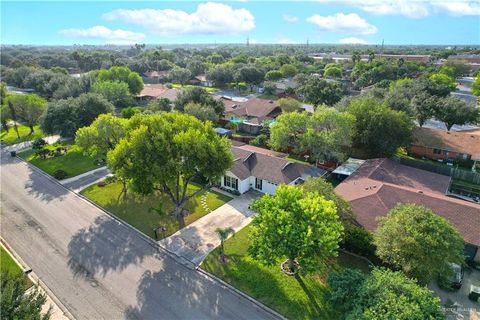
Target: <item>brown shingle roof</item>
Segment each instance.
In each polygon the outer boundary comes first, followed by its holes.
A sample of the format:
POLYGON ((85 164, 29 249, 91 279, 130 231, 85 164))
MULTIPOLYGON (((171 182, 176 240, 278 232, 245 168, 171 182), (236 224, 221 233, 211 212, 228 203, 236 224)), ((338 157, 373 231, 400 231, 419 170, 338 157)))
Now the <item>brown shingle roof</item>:
POLYGON ((259 152, 259 150, 252 152, 244 149, 241 147, 232 146, 232 152, 234 155, 234 166, 229 170, 237 177, 242 180, 252 176, 278 184, 283 183, 288 184, 300 177, 315 176, 322 176, 325 174, 325 170, 302 164, 290 162, 284 159, 269 155, 269 152, 259 152))
POLYGON ((449 177, 402 165, 388 159, 373 159, 365 162, 358 170, 336 187, 335 191, 350 202, 359 223, 372 232, 377 226, 377 217, 386 215, 397 203, 413 203, 422 205, 427 207, 446 219, 459 230, 465 241, 474 245, 480 246, 480 205, 451 197, 445 195, 449 182, 449 177))
POLYGON ((177 94, 182 90, 173 88, 171 89, 161 84, 145 84, 143 89, 139 95, 137 96, 140 97, 165 98, 167 98, 173 101, 175 100, 177 95, 177 94))
POLYGON ((414 132, 414 141, 412 145, 424 147, 433 148, 471 155, 473 160, 480 160, 480 134, 477 132, 459 132, 451 131, 449 132, 444 130, 428 128, 417 128, 414 132))
POLYGON ((267 117, 273 117, 280 113, 280 109, 278 104, 275 100, 270 100, 254 98, 243 102, 229 100, 227 99, 221 99, 224 103, 226 113, 232 113, 240 117, 244 117, 259 118, 260 121, 267 117))

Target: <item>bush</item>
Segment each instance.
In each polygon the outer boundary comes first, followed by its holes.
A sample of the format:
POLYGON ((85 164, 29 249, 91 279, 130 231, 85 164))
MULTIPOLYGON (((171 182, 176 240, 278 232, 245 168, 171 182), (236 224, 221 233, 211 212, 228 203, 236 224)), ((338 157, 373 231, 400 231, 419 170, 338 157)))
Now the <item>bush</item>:
POLYGON ((44 139, 40 138, 38 139, 36 139, 32 144, 32 149, 35 150, 39 150, 43 148, 47 143, 44 139))
POLYGON ((343 242, 341 244, 343 248, 347 250, 361 255, 366 257, 370 259, 375 258, 375 246, 373 243, 373 235, 363 228, 358 226, 353 225, 346 228, 343 242))
POLYGON ((249 144, 254 146, 261 147, 265 147, 267 144, 268 139, 266 135, 264 134, 260 134, 249 142, 249 144))
POLYGON ((61 180, 66 178, 67 176, 68 175, 66 171, 59 169, 60 170, 56 170, 53 174, 54 178, 58 180, 61 180))

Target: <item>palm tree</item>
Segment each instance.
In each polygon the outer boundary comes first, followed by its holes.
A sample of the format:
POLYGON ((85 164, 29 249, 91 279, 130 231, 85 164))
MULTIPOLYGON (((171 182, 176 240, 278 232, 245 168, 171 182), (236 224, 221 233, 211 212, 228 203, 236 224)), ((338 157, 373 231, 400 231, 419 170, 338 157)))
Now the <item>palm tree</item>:
POLYGON ((218 236, 221 242, 220 247, 221 252, 220 255, 221 262, 224 263, 226 262, 226 258, 224 250, 224 242, 229 236, 230 235, 234 236, 235 232, 231 227, 227 227, 229 228, 219 228, 215 229, 215 232, 218 236))

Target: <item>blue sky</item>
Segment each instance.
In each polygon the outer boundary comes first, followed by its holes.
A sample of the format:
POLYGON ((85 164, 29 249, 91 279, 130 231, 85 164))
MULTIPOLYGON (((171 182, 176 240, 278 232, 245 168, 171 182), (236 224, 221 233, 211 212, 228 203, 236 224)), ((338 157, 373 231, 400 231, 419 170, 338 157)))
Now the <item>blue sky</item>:
POLYGON ((16 1, 1 1, 1 44, 66 45, 72 44, 191 43, 244 43, 249 36, 251 43, 305 43, 308 37, 310 43, 357 43, 380 44, 383 38, 386 44, 480 44, 480 2, 463 0, 327 0, 305 1, 246 1, 233 2, 165 1, 89 1, 85 2, 67 1, 32 2, 16 1))

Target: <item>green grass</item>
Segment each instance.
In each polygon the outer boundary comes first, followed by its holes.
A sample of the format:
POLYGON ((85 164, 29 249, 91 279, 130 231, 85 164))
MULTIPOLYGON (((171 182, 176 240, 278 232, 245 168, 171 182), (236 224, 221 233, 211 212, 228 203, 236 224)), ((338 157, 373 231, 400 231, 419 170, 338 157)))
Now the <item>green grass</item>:
POLYGON ((43 137, 44 133, 43 132, 38 125, 34 127, 34 133, 30 135, 30 127, 23 125, 18 125, 18 130, 20 135, 19 139, 13 126, 10 126, 8 132, 4 129, 1 130, 0 137, 1 142, 7 145, 17 144, 21 142, 33 140, 43 137))
MULTIPOLYGON (((2 247, 0 247, 0 269, 2 274, 5 274, 7 271, 9 275, 14 277, 21 276, 24 274, 24 273, 21 267, 17 264, 6 250, 2 247)), ((27 276, 26 285, 28 289, 33 284, 30 279, 29 280, 27 276)))
MULTIPOLYGON (((131 192, 127 192, 127 199, 119 198, 122 188, 121 182, 115 182, 102 187, 94 185, 80 192, 85 196, 108 211, 141 231, 154 239, 154 233, 153 229, 161 225, 165 226, 167 230, 163 236, 168 236, 174 233, 182 227, 178 220, 172 218, 169 214, 174 210, 174 206, 170 199, 164 194, 157 193, 147 196, 142 196, 131 192), (160 215, 154 212, 149 212, 149 208, 157 208, 161 202, 163 204, 163 208, 166 214, 160 215)), ((184 219, 183 224, 188 225, 210 212, 205 210, 201 204, 202 197, 206 194, 206 200, 209 210, 214 210, 233 198, 208 190, 197 195, 189 200, 186 206, 189 213, 184 219)), ((191 194, 198 190, 199 186, 194 184, 190 184, 187 192, 191 194)))
POLYGON ((368 272, 370 268, 367 262, 357 257, 341 253, 339 257, 322 264, 318 271, 312 275, 292 277, 284 274, 280 271, 280 262, 273 266, 263 266, 248 256, 247 251, 249 244, 248 234, 250 226, 247 226, 225 242, 225 251, 228 258, 227 264, 219 263, 219 247, 210 253, 201 265, 203 269, 215 275, 282 314, 290 319, 339 319, 339 314, 325 302, 325 296, 328 291, 326 283, 326 277, 330 271, 339 270, 346 267, 355 268, 368 272))
POLYGON ((56 146, 65 145, 69 146, 69 148, 66 155, 43 159, 37 156, 36 155, 34 150, 29 150, 19 153, 19 156, 52 176, 56 170, 64 170, 67 174, 67 178, 72 177, 95 169, 99 167, 94 162, 95 158, 84 155, 78 146, 74 145, 68 145, 68 143, 56 143, 47 147, 50 148, 55 148, 56 146))
POLYGON ((184 88, 199 87, 207 91, 208 92, 214 92, 219 90, 218 88, 212 87, 207 87, 191 85, 186 85, 182 86, 181 84, 172 84, 172 88, 184 88))
POLYGON ((299 163, 307 165, 312 165, 312 164, 306 161, 304 157, 297 156, 295 155, 289 154, 285 159, 290 161, 299 163))

